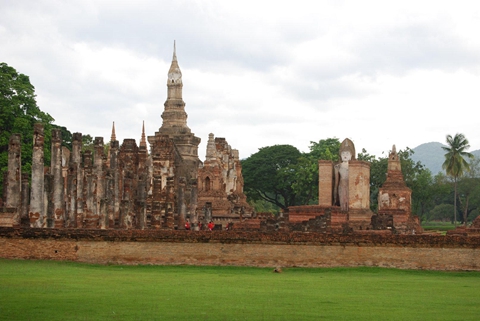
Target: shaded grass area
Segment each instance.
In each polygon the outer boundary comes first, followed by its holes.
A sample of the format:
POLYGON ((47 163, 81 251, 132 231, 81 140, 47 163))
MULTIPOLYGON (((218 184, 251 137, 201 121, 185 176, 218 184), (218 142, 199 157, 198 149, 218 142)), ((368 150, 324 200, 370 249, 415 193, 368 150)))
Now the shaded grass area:
POLYGON ((423 222, 422 224, 422 228, 424 228, 426 230, 430 230, 445 231, 452 230, 456 228, 454 224, 450 222, 440 222, 432 221, 430 222, 423 222))
POLYGON ((432 233, 437 233, 442 235, 446 235, 447 231, 452 230, 456 228, 454 224, 450 222, 437 222, 433 221, 431 222, 423 222, 422 224, 422 228, 426 231, 432 233))
POLYGON ((416 271, 374 268, 336 268, 314 269, 298 268, 284 269, 283 273, 273 273, 272 269, 236 267, 148 266, 102 266, 67 262, 4 260, 0 259, 0 319, 5 320, 408 320, 478 320, 480 313, 480 272, 450 272, 416 271))

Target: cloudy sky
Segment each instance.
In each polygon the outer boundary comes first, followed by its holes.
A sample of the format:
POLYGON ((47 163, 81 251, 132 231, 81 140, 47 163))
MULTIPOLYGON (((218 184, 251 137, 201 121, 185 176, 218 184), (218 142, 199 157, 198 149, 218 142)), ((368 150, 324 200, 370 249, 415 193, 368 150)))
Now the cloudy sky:
POLYGON ((115 121, 117 139, 132 138, 139 139, 144 120, 147 135, 153 135, 162 124, 161 115, 167 92, 166 82, 175 40, 178 60, 183 76, 183 93, 190 129, 203 140, 198 153, 203 160, 209 132, 225 138, 233 148, 239 149, 241 158, 247 157, 262 147, 278 144, 292 144, 302 151, 307 151, 311 141, 335 137, 341 140, 347 137, 353 140, 359 152, 363 147, 371 154, 381 156, 396 143, 397 149, 412 148, 429 141, 444 142, 447 134, 464 133, 474 150, 480 148, 480 1, 474 1, 249 1, 202 0, 198 1, 155 0, 117 1, 1 0, 0 5, 0 60, 29 76, 35 87, 39 106, 55 118, 55 123, 72 131, 110 139, 111 123, 115 121))

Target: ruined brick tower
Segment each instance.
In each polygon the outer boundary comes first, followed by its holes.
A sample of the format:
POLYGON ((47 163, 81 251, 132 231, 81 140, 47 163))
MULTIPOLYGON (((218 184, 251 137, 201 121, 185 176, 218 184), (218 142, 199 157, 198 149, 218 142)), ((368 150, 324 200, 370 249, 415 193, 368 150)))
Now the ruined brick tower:
MULTIPOLYGON (((187 124, 187 114, 185 110, 185 102, 183 101, 182 92, 183 85, 182 80, 182 74, 179 67, 176 55, 176 50, 174 46, 173 59, 168 74, 167 87, 168 89, 166 102, 164 104, 164 110, 161 116, 163 120, 162 125, 159 130, 154 136, 162 135, 166 135, 173 139, 179 152, 183 159, 191 174, 197 170, 199 162, 198 153, 198 149, 201 139, 193 134, 187 124)), ((149 142, 153 141, 153 137, 149 136, 149 142)))
MULTIPOLYGON (((176 201, 169 202, 173 208, 167 210, 178 212, 178 216, 177 223, 179 227, 183 226, 187 214, 191 214, 191 217, 195 216, 197 205, 196 194, 197 174, 200 161, 198 157, 198 149, 201 139, 193 134, 187 124, 187 114, 185 110, 185 103, 183 100, 182 91, 183 87, 182 74, 178 64, 176 53, 175 43, 172 61, 168 74, 167 85, 167 99, 164 104, 164 110, 161 116, 163 120, 162 125, 154 136, 149 136, 148 140, 150 144, 152 153, 153 172, 154 180, 153 197, 155 200, 155 177, 160 175, 159 168, 173 166, 176 174, 171 176, 168 182, 164 181, 161 188, 165 187, 165 184, 169 184, 169 192, 166 194, 176 194, 176 201), (167 156, 165 153, 165 148, 171 151, 167 156)), ((173 217, 169 217, 163 210, 164 215, 166 219, 168 227, 173 227, 173 217)), ((151 209, 155 212, 155 206, 151 209)))
POLYGON ((411 189, 407 187, 402 174, 400 158, 397 152, 394 144, 389 155, 386 180, 383 185, 379 188, 378 201, 378 214, 372 220, 373 225, 377 225, 376 228, 383 227, 391 228, 397 233, 409 234, 412 233, 420 233, 422 230, 418 217, 411 214, 411 189))
POLYGON ((230 147, 225 138, 215 138, 213 133, 211 133, 207 144, 206 157, 205 161, 199 170, 198 177, 198 199, 199 215, 202 220, 206 222, 213 221, 216 225, 225 227, 231 222, 235 222, 251 216, 253 210, 249 204, 243 191, 243 178, 241 170, 241 165, 239 157, 239 151, 230 147))

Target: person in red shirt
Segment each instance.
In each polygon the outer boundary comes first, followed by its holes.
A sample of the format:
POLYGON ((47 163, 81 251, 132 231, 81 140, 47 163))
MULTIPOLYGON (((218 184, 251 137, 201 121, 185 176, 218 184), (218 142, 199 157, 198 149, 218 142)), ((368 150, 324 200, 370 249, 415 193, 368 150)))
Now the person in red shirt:
POLYGON ((214 225, 213 221, 210 221, 208 224, 208 228, 211 232, 212 231, 215 225, 214 225))
POLYGON ((185 228, 186 230, 190 230, 190 225, 189 221, 186 221, 185 224, 185 228))

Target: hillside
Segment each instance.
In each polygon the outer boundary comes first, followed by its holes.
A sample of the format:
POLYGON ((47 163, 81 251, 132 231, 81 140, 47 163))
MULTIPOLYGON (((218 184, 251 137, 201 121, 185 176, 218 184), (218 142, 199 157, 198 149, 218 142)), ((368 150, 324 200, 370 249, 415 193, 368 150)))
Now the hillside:
MULTIPOLYGON (((442 167, 444 160, 445 151, 442 148, 442 146, 447 146, 443 144, 438 142, 430 142, 419 145, 411 150, 415 151, 411 158, 415 161, 419 161, 423 164, 435 175, 440 172, 443 172, 442 167)), ((469 151, 476 157, 480 157, 480 150, 476 150, 474 151, 469 151)))

